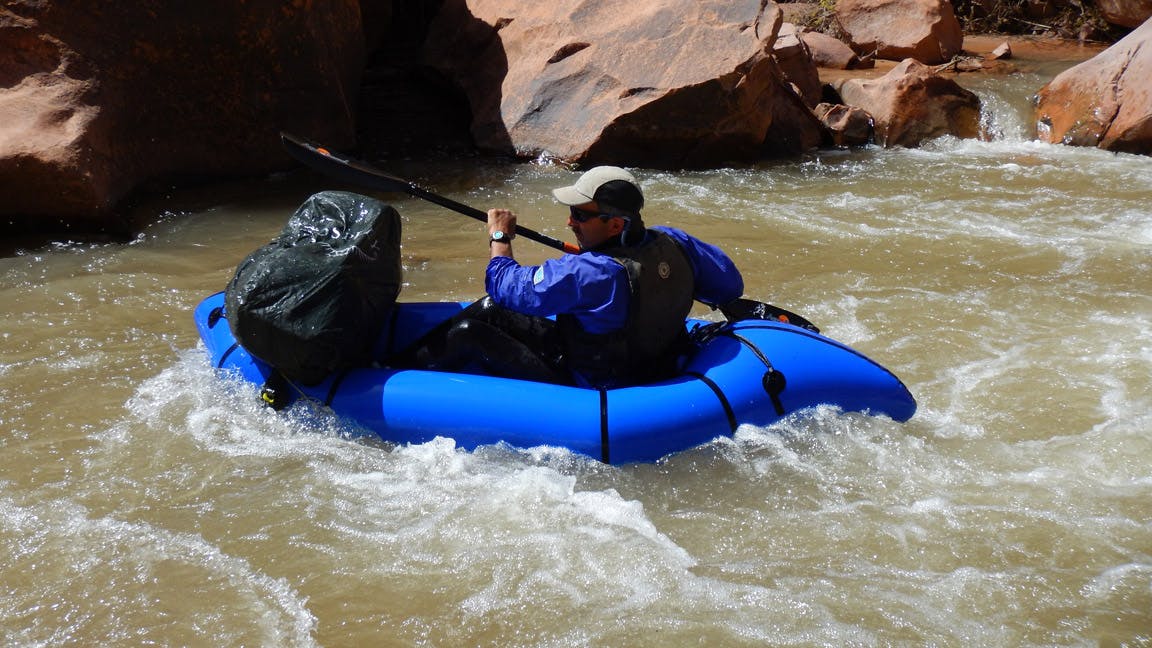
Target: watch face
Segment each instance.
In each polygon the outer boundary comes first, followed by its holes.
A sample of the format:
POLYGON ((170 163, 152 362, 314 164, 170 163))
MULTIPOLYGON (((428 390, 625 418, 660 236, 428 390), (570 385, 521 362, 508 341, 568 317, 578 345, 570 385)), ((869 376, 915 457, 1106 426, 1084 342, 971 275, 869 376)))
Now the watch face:
POLYGON ((496 241, 502 241, 506 239, 506 234, 501 231, 497 231, 492 234, 491 238, 496 241))

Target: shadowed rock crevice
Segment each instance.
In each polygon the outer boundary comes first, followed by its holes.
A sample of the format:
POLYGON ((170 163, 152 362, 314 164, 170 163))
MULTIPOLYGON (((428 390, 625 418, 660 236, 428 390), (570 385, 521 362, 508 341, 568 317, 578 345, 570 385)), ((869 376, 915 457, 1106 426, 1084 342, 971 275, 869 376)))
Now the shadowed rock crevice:
POLYGON ((578 42, 565 45, 558 50, 545 62, 550 65, 557 63, 589 47, 589 43, 578 42))

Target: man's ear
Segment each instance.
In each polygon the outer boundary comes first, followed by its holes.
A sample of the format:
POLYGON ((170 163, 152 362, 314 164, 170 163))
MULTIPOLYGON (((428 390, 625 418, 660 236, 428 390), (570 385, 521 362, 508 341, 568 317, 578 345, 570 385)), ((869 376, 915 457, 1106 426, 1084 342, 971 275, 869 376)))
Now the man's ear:
POLYGON ((620 217, 614 217, 609 220, 609 231, 611 235, 617 235, 624 231, 627 226, 627 221, 620 217))

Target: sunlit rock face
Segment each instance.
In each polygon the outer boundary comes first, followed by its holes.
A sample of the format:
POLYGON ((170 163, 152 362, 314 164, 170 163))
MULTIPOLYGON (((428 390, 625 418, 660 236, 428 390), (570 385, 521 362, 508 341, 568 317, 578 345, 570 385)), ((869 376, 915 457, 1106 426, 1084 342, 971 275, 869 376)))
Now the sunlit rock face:
POLYGON ((663 168, 706 167, 761 158, 764 154, 795 152, 818 143, 822 128, 782 73, 772 53, 783 16, 776 3, 756 0, 664 0, 627 4, 606 1, 530 3, 502 0, 447 0, 434 21, 427 40, 425 61, 462 88, 473 112, 472 134, 480 148, 522 156, 546 155, 574 162, 607 162, 663 168))
POLYGON ((1152 21, 1148 21, 1121 40, 1093 58, 1063 72, 1040 90, 1036 97, 1036 135, 1043 141, 1082 146, 1094 146, 1113 151, 1146 154, 1152 153, 1152 21))
POLYGON ((961 51, 963 44, 963 32, 949 0, 837 0, 835 13, 836 19, 841 28, 848 36, 852 49, 862 56, 873 55, 877 58, 900 61, 906 58, 913 58, 923 63, 934 64, 945 62, 961 51))
POLYGON ((873 116, 876 143, 889 147, 899 146, 914 147, 926 140, 945 135, 967 138, 976 137, 980 134, 980 100, 975 94, 963 88, 953 80, 935 73, 932 68, 912 59, 906 59, 882 77, 873 80, 850 79, 834 84, 845 104, 861 108, 873 116))

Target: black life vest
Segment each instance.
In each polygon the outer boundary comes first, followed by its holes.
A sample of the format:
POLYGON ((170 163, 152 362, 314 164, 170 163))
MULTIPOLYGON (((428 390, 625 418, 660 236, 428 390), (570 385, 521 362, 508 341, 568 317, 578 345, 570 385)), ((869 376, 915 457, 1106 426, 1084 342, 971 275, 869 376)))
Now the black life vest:
POLYGON ((669 375, 675 366, 677 345, 686 339, 684 322, 693 305, 694 277, 690 261, 674 239, 663 232, 649 229, 647 239, 638 246, 621 246, 602 251, 624 267, 629 274, 630 302, 624 330, 603 334, 587 333, 573 315, 559 315, 557 321, 563 338, 565 363, 569 369, 580 373, 595 385, 607 387, 649 382, 669 375))

